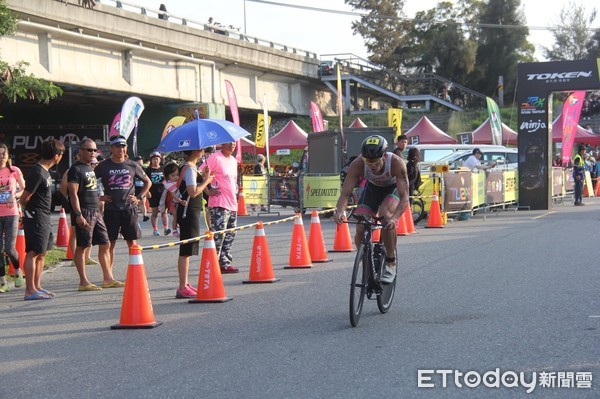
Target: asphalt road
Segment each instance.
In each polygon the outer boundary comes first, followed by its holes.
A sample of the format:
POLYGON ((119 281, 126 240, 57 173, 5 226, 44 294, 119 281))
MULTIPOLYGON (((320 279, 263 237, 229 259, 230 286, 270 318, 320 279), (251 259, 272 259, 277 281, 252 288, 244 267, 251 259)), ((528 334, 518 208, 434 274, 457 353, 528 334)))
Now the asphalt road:
MULTIPOLYGON (((227 295, 234 299, 224 304, 192 304, 175 298, 177 248, 143 252, 155 317, 164 324, 151 330, 109 330, 119 319, 123 289, 109 289, 98 292, 78 292, 75 268, 64 265, 44 274, 44 286, 58 293, 56 299, 45 301, 23 301, 22 288, 0 295, 0 375, 3 381, 0 398, 359 398, 371 397, 424 398, 600 398, 600 273, 597 254, 600 199, 586 199, 587 206, 558 205, 551 211, 513 211, 476 215, 469 220, 452 222, 443 229, 427 229, 417 225, 417 234, 399 238, 398 250, 402 260, 395 300, 389 313, 381 316, 374 301, 367 301, 358 328, 351 328, 348 317, 349 283, 354 253, 331 253, 332 262, 315 265, 314 269, 286 270, 293 224, 277 224, 265 228, 276 276, 282 280, 274 284, 248 285, 240 283, 247 278, 254 230, 239 231, 234 247, 235 264, 242 273, 223 276, 227 295), (591 388, 557 387, 568 383, 584 385, 591 374, 591 388), (521 372, 524 383, 512 381, 521 372), (457 374, 471 372, 467 381, 457 374)), ((116 278, 125 278, 128 259, 123 241, 117 247, 116 278)), ((172 238, 152 236, 147 222, 141 245, 167 242, 172 238)), ((334 226, 330 220, 321 219, 327 248, 332 247, 334 226)), ((95 283, 101 283, 99 266, 89 266, 88 270, 95 283)), ((192 258, 191 281, 197 280, 199 258, 192 258)), ((257 217, 245 217, 240 224, 255 222, 257 217)), ((306 215, 303 222, 308 233, 310 217, 306 215)), ((266 221, 278 219, 274 215, 261 218, 266 221)))

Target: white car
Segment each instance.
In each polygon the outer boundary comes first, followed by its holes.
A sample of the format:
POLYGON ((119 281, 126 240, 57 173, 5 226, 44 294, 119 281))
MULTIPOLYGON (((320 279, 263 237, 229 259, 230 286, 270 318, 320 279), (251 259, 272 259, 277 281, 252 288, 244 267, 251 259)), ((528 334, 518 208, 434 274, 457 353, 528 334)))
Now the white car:
MULTIPOLYGON (((492 162, 496 163, 495 168, 499 168, 516 169, 518 166, 518 148, 492 149, 481 148, 482 155, 481 162, 483 164, 491 164, 492 162)), ((436 164, 443 164, 447 163, 450 167, 451 170, 460 168, 467 159, 472 155, 472 151, 465 150, 463 151, 458 151, 436 161, 436 164)))

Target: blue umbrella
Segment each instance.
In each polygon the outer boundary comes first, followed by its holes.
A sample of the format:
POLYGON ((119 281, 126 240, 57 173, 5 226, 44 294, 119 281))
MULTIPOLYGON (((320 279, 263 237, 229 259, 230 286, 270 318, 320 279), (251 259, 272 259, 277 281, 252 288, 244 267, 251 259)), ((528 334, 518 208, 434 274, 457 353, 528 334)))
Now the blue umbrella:
POLYGON ((174 129, 163 138, 156 150, 164 153, 169 152, 192 150, 199 150, 211 146, 226 143, 233 142, 245 136, 251 135, 246 130, 226 120, 208 119, 195 119, 174 129))

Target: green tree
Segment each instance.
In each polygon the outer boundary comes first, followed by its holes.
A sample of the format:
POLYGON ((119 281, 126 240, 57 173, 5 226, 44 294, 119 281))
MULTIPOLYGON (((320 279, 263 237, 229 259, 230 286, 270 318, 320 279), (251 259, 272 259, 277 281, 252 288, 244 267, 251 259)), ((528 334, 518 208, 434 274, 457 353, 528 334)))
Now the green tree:
POLYGON ((587 47, 588 53, 588 57, 591 58, 600 58, 600 29, 597 29, 591 38, 589 42, 587 47))
MULTIPOLYGON (((42 103, 47 103, 63 93, 62 89, 50 82, 37 78, 31 74, 27 74, 26 68, 29 64, 25 61, 21 61, 14 65, 12 65, 0 59, 0 102, 5 101, 15 102, 18 100, 33 100, 42 103)), ((5 0, 0 0, 0 36, 13 35, 16 31, 17 20, 7 6, 5 0)))
POLYGON ((520 0, 489 0, 483 8, 479 21, 478 35, 477 40, 479 44, 476 59, 476 68, 469 78, 469 86, 478 91, 492 97, 497 93, 497 82, 500 75, 504 76, 505 95, 511 98, 515 88, 518 62, 529 62, 533 60, 534 46, 526 40, 530 32, 525 25, 525 17, 521 8, 520 0))
MULTIPOLYGON (((593 23, 596 17, 597 13, 596 9, 592 9, 591 13, 588 14, 584 6, 580 6, 571 2, 561 9, 557 29, 553 31, 555 41, 552 47, 543 47, 544 56, 551 61, 579 60, 588 58, 593 51, 594 45, 594 39, 600 35, 596 32, 595 37, 589 28, 593 23)), ((598 49, 596 40, 596 50, 598 49)))

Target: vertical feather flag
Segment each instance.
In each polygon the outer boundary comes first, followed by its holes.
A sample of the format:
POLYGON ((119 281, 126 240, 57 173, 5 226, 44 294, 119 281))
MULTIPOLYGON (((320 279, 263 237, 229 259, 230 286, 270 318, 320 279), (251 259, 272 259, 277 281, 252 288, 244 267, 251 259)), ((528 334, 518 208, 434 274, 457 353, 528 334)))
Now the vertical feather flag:
POLYGON ((269 137, 270 117, 268 114, 267 98, 266 93, 263 97, 263 103, 264 127, 265 147, 267 171, 270 175, 270 167, 269 146, 269 137))
POLYGON ((492 132, 492 144, 497 145, 502 145, 502 125, 500 112, 498 107, 495 101, 489 97, 486 97, 487 108, 490 120, 490 125, 492 132))
POLYGON ((565 101, 562 112, 563 118, 562 157, 563 165, 568 165, 571 160, 571 155, 577 127, 581 112, 581 110, 585 96, 585 91, 574 91, 565 101))
POLYGON ((121 114, 119 111, 111 123, 109 137, 112 137, 120 134, 120 120, 121 114))
POLYGON ((185 122, 186 118, 185 116, 175 116, 168 121, 163 130, 162 137, 161 135, 161 140, 172 130, 177 127, 180 126, 185 122))
POLYGON ((394 127, 395 129, 395 138, 397 138, 401 133, 402 111, 402 109, 398 108, 392 108, 388 109, 388 126, 390 127, 394 127))
POLYGON ((265 126, 269 124, 270 124, 270 116, 269 118, 268 116, 269 120, 266 124, 264 114, 258 114, 257 117, 257 128, 256 133, 255 146, 258 148, 265 148, 266 144, 265 126))
MULTIPOLYGON (((238 106, 235 91, 231 82, 227 80, 225 80, 227 94, 230 110, 232 117, 233 123, 240 126, 240 122, 238 106)), ((236 140, 236 159, 238 163, 242 163, 242 155, 241 140, 236 140)))
POLYGON ((313 132, 321 132, 325 130, 321 111, 317 104, 311 101, 310 103, 311 111, 311 117, 313 129, 313 132))
POLYGON ((140 116, 144 109, 144 105, 141 99, 137 97, 129 97, 124 103, 121 111, 120 130, 120 134, 127 139, 133 130, 133 140, 132 147, 134 156, 137 156, 137 137, 138 121, 140 116))

